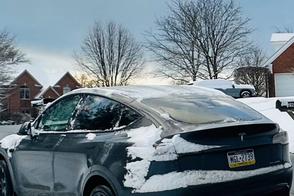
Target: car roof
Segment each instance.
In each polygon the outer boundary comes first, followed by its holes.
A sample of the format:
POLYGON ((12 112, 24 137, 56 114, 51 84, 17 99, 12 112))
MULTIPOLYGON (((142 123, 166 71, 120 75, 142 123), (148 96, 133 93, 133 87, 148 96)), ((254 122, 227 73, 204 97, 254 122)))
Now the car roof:
POLYGON ((134 101, 135 100, 140 102, 145 99, 153 98, 157 98, 169 96, 185 96, 192 95, 196 98, 207 97, 229 97, 221 92, 217 90, 202 87, 187 85, 145 85, 147 86, 139 85, 131 85, 129 86, 106 87, 94 88, 82 88, 71 91, 70 94, 81 93, 86 93, 95 94, 107 97, 114 98, 122 98, 126 99, 130 101, 134 101))

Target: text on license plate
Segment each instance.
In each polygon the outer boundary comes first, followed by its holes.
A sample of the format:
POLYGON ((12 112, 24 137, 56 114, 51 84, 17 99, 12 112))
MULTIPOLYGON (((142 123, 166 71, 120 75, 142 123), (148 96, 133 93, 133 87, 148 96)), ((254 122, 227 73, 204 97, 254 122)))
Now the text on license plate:
POLYGON ((245 166, 254 165, 256 162, 255 158, 254 151, 253 149, 245 149, 247 150, 242 150, 238 151, 228 152, 227 155, 229 166, 231 168, 235 168, 245 166))

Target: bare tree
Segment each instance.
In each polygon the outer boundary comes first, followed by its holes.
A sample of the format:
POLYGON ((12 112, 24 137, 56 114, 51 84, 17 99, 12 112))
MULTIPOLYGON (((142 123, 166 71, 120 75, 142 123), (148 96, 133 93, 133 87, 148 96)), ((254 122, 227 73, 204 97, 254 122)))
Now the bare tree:
POLYGON ((81 85, 83 87, 87 88, 91 88, 99 86, 99 85, 98 81, 97 81, 86 74, 82 73, 84 74, 78 75, 75 76, 75 77, 81 85))
POLYGON ((248 26, 249 19, 242 17, 240 8, 235 6, 234 1, 216 0, 199 0, 195 1, 191 0, 186 1, 176 0, 169 6, 170 10, 170 15, 157 21, 157 32, 152 32, 148 33, 149 37, 147 46, 149 50, 153 52, 155 58, 162 66, 159 72, 163 74, 164 76, 178 80, 191 80, 195 81, 197 78, 208 79, 214 79, 218 78, 220 73, 230 70, 234 67, 239 56, 245 53, 250 44, 247 40, 247 36, 252 31, 248 26))
POLYGON ((136 76, 136 75, 143 65, 143 54, 141 45, 137 43, 130 33, 120 25, 109 23, 104 26, 96 22, 94 26, 85 40, 82 45, 80 54, 76 54, 75 57, 77 64, 97 80, 97 86, 108 86, 127 85, 130 79, 136 76))
POLYGON ((9 80, 12 72, 11 65, 27 62, 27 60, 25 57, 24 53, 22 53, 20 49, 16 47, 14 42, 14 37, 10 35, 7 31, 2 31, 4 32, 0 32, 0 85, 1 85, 9 80))
POLYGON ((258 96, 263 96, 266 94, 267 86, 270 74, 270 72, 268 68, 262 66, 266 58, 262 50, 256 47, 252 47, 254 48, 251 48, 250 52, 240 58, 240 60, 238 64, 240 66, 234 72, 235 83, 247 84, 251 84, 254 86, 258 96))
POLYGON ((28 61, 25 57, 24 53, 18 48, 16 46, 14 37, 10 35, 7 31, 4 31, 0 32, 0 112, 3 104, 3 99, 6 95, 9 89, 9 87, 4 85, 6 83, 11 79, 11 76, 13 72, 12 66, 18 64, 23 63, 28 61))

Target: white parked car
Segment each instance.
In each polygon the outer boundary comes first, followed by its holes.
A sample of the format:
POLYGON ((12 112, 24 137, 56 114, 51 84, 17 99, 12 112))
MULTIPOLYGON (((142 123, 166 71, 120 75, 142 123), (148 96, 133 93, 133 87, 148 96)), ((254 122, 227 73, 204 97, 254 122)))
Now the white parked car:
POLYGON ((242 98, 256 96, 256 92, 254 86, 250 85, 238 84, 237 85, 234 81, 221 79, 217 79, 213 80, 205 80, 194 82, 191 84, 193 85, 210 88, 213 88, 221 91, 228 95, 229 95, 235 98, 242 98))

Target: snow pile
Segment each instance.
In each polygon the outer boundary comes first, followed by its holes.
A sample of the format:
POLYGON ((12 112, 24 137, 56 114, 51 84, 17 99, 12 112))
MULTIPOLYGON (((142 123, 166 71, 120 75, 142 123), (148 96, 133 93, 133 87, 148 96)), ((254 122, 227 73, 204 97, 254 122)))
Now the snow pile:
POLYGON ((191 143, 185 140, 178 135, 174 135, 171 139, 164 139, 154 148, 154 144, 161 139, 160 135, 162 131, 160 128, 157 128, 153 125, 150 126, 131 130, 127 133, 130 138, 129 141, 133 143, 133 145, 127 148, 128 152, 128 155, 133 161, 127 163, 126 167, 127 173, 125 176, 124 186, 134 188, 134 192, 137 192, 137 190, 141 190, 141 187, 144 187, 146 182, 146 177, 148 173, 151 161, 169 161, 178 159, 178 154, 184 153, 197 152, 213 148, 217 148, 220 146, 208 146, 191 143), (135 161, 137 158, 141 159, 135 161))
POLYGON ((16 149, 16 148, 25 137, 28 137, 26 136, 21 136, 16 134, 12 134, 7 136, 1 140, 0 139, 1 148, 6 149, 7 149, 7 153, 10 158, 12 156, 11 151, 12 150, 16 149))
POLYGON ((259 97, 255 98, 251 98, 239 99, 237 100, 246 104, 262 114, 273 121, 274 122, 279 124, 281 128, 282 129, 288 132, 289 138, 289 149, 291 153, 294 153, 294 120, 285 112, 281 112, 280 110, 276 109, 276 101, 279 99, 294 100, 294 97, 280 98, 266 98, 259 97))
POLYGON ((217 183, 236 180, 246 178, 271 172, 289 167, 286 165, 277 165, 270 167, 262 168, 254 170, 242 171, 233 171, 211 170, 206 171, 204 170, 198 170, 179 172, 172 172, 167 174, 161 175, 155 175, 150 177, 144 184, 141 188, 136 191, 141 193, 148 192, 154 192, 170 190, 181 188, 184 188, 189 186, 205 184, 217 183))

